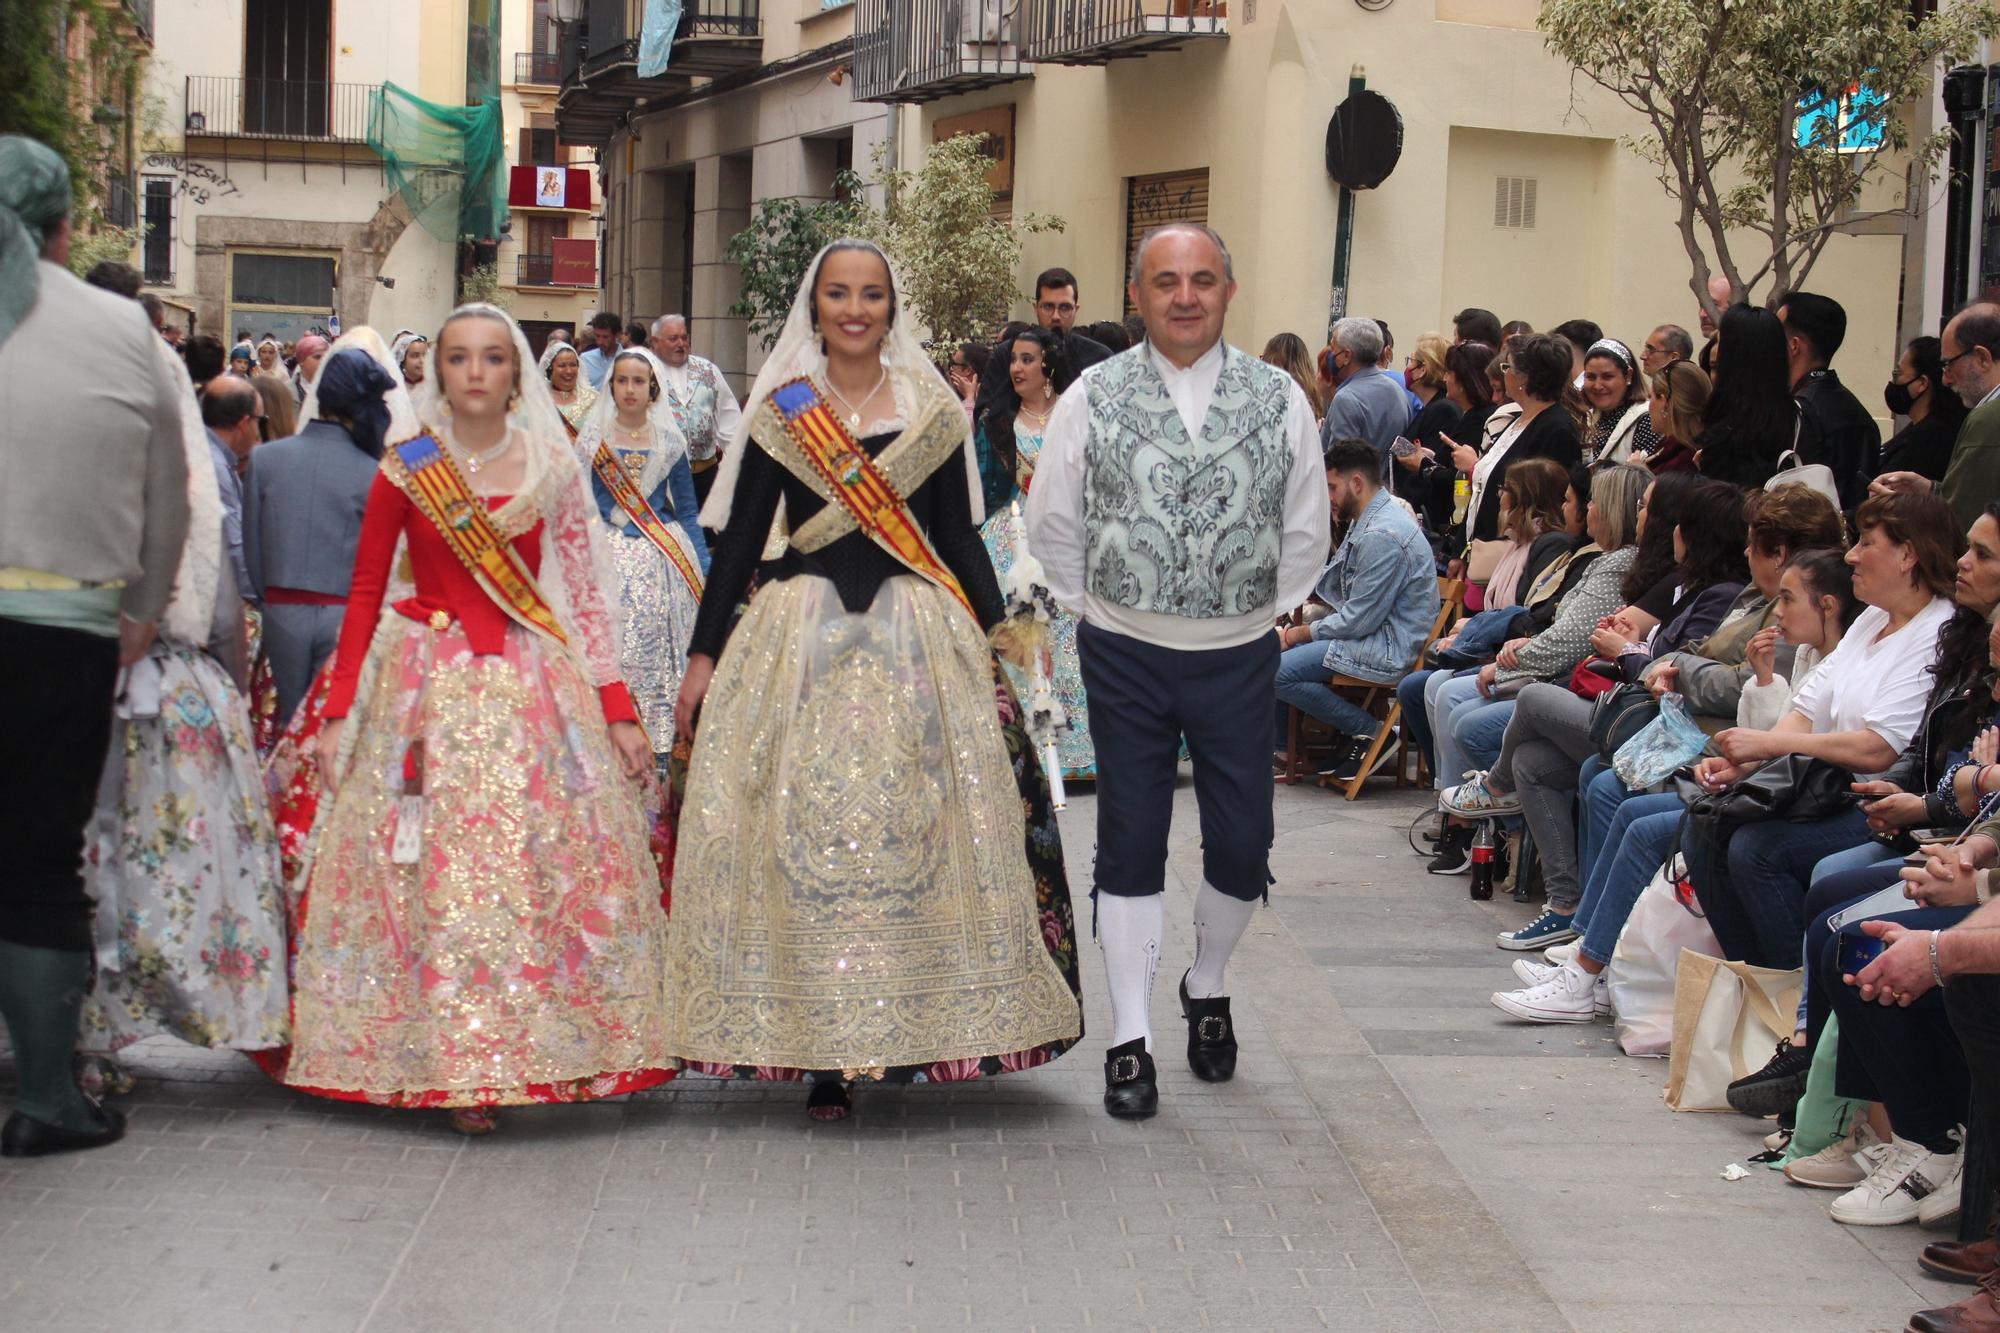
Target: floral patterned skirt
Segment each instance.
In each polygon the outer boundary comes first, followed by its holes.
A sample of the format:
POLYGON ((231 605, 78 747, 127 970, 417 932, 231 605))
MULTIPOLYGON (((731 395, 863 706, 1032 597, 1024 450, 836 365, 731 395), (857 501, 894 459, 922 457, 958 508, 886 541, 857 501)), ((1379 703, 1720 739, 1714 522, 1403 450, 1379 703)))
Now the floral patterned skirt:
POLYGON ((667 925, 641 795, 617 769, 595 693, 569 656, 522 629, 510 628, 501 654, 474 655, 458 627, 442 631, 389 615, 376 635, 343 740, 343 783, 331 800, 317 794, 317 733, 324 685, 318 683, 273 756, 273 793, 294 833, 301 813, 316 824, 306 844, 288 843, 286 866, 305 880, 294 915, 294 1045, 287 1055, 259 1062, 288 1084, 319 1095, 407 1106, 459 1106, 583 1100, 635 1091, 673 1077, 664 1040, 662 987, 667 925), (412 857, 395 855, 399 824, 417 819, 412 857))
POLYGON ((157 691, 157 714, 117 718, 86 853, 86 874, 96 906, 97 974, 82 1017, 82 1046, 91 1051, 116 1051, 144 1037, 164 1033, 209 1048, 255 1049, 282 1045, 288 1038, 285 963, 286 910, 280 883, 278 847, 253 746, 250 709, 222 666, 203 651, 162 641, 133 670, 121 714, 157 691))
MULTIPOLYGON (((1096 763, 1089 727, 1088 703, 1082 680, 1077 647, 1078 620, 1074 614, 1062 610, 1051 622, 1052 688, 1067 717, 1068 727, 1056 736, 1057 755, 1064 781, 1095 781, 1096 763)), ((1003 588, 1013 564, 1020 519, 1007 507, 990 515, 980 532, 1003 588)), ((1027 675, 1011 664, 1004 666, 1017 697, 1029 693, 1027 675)))
POLYGON ((809 1072, 894 1081, 958 1080, 1039 1065, 1068 1049, 1083 1032, 1074 922, 1047 784, 979 629, 948 595, 912 577, 887 580, 867 613, 849 614, 827 580, 801 576, 762 588, 721 659, 696 738, 678 830, 669 985, 672 1047, 690 1070, 730 1077, 794 1080, 809 1072))

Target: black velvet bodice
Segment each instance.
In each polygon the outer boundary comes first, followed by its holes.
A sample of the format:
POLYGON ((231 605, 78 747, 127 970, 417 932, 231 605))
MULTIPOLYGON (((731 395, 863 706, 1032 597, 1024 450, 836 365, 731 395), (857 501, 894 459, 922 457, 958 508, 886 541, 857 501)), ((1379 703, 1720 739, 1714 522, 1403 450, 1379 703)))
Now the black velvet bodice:
MULTIPOLYGON (((743 459, 729 524, 715 542, 712 564, 690 643, 690 653, 718 656, 731 624, 732 615, 755 573, 781 497, 792 529, 796 532, 828 503, 745 434, 742 447, 749 451, 743 459)), ((967 595, 982 629, 990 629, 1002 619, 1004 604, 993 568, 972 517, 962 444, 908 498, 910 512, 967 595)), ((894 577, 920 577, 864 534, 854 530, 810 554, 791 549, 765 572, 781 580, 803 574, 829 579, 849 612, 866 611, 885 580, 894 577)), ((898 438, 897 431, 866 436, 859 442, 872 459, 898 438)))

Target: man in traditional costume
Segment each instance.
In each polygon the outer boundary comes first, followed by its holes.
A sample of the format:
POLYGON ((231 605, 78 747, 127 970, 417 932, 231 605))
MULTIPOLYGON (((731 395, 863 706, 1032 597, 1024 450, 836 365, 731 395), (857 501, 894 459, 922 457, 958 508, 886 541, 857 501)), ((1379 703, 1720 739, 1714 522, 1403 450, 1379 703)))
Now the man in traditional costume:
POLYGON ((1098 843, 1093 892, 1113 1011, 1104 1105, 1115 1116, 1150 1116, 1158 1101, 1148 1019, 1151 987, 1164 933, 1164 875, 1177 759, 1183 737, 1193 760, 1203 848, 1203 880, 1194 904, 1195 959, 1180 984, 1190 1066, 1206 1082, 1230 1079, 1238 1056, 1223 970, 1257 900, 1267 896, 1273 824, 1269 745, 1278 645, 1275 615, 1305 601, 1326 558, 1331 536, 1321 460, 1308 401, 1288 375, 1221 341, 1223 319, 1235 287, 1230 256, 1218 235, 1202 225, 1171 224, 1147 233, 1135 255, 1129 295, 1146 320, 1147 341, 1088 370, 1061 400, 1051 421, 1026 512, 1030 544, 1057 599, 1080 615, 1079 651, 1098 766, 1098 843))
POLYGON ((743 417, 736 398, 719 369, 705 358, 693 355, 687 319, 681 314, 666 314, 653 321, 651 347, 665 370, 664 390, 676 422, 686 440, 698 501, 705 502, 712 486, 721 451, 737 438, 743 417))

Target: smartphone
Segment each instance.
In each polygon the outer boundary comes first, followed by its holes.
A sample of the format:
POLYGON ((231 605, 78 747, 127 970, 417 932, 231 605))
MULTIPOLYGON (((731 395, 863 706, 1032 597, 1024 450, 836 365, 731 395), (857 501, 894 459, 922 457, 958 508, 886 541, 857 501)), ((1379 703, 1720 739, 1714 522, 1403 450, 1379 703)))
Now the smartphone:
POLYGON ((1406 437, 1400 435, 1393 441, 1390 451, 1392 456, 1400 458, 1407 457, 1418 452, 1418 445, 1406 437))
POLYGON ((1883 939, 1868 935, 1842 932, 1838 957, 1840 969, 1843 975, 1856 976, 1881 954, 1886 943, 1883 939))

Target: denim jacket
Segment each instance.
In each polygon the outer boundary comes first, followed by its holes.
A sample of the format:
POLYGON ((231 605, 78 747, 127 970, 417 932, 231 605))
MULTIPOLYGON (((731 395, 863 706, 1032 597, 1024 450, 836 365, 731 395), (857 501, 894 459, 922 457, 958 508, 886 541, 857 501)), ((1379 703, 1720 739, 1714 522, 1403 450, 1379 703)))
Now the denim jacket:
POLYGON ((1385 683, 1399 680, 1411 667, 1436 618, 1440 603, 1433 553, 1416 522, 1387 490, 1380 491, 1357 519, 1320 578, 1315 594, 1334 609, 1312 626, 1315 640, 1325 642, 1324 664, 1330 671, 1385 683))

